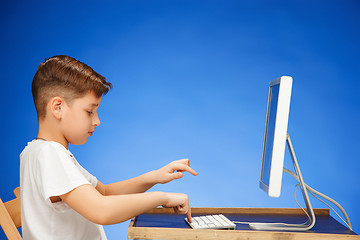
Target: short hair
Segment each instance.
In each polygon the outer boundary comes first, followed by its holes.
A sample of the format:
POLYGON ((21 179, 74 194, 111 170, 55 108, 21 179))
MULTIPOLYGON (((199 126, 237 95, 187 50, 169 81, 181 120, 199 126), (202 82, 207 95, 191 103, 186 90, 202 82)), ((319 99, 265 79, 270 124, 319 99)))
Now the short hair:
POLYGON ((37 71, 32 82, 32 93, 35 106, 39 119, 45 118, 46 112, 46 108, 49 101, 52 97, 59 96, 63 98, 67 104, 71 104, 73 100, 80 98, 89 92, 93 92, 98 98, 104 95, 112 88, 112 84, 106 81, 105 78, 96 72, 89 66, 71 57, 63 55, 58 55, 47 59, 43 62, 39 64, 37 71))

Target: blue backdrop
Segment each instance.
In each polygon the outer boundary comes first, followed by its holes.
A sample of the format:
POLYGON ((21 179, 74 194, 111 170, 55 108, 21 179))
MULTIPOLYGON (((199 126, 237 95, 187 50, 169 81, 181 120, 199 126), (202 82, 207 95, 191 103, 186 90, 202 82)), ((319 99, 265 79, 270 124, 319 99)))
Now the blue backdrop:
MULTIPOLYGON (((37 120, 31 94, 31 81, 39 63, 52 55, 66 54, 85 62, 113 83, 114 87, 103 100, 99 110, 101 124, 84 146, 69 146, 80 163, 104 183, 123 180, 160 167, 175 159, 190 158, 192 167, 200 174, 196 177, 186 174, 183 179, 166 185, 155 186, 155 190, 188 193, 193 207, 297 207, 293 197, 295 181, 286 174, 283 179, 282 195, 278 198, 270 198, 258 187, 269 81, 284 75, 290 75, 294 79, 288 130, 291 136, 305 181, 311 186, 337 200, 347 211, 356 232, 360 233, 359 140, 359 102, 360 6, 358 1, 239 1, 172 1, 162 0, 146 1, 1 1, 0 28, 0 68, 2 89, 1 100, 1 124, 3 128, 1 141, 0 196, 5 201, 11 199, 13 189, 19 185, 19 154, 27 143, 37 136, 37 120)), ((126 239, 128 222, 104 227, 109 239, 126 239)), ((314 207, 327 207, 318 200, 311 198, 314 207)), ((285 165, 291 168, 291 158, 286 151, 285 165)))

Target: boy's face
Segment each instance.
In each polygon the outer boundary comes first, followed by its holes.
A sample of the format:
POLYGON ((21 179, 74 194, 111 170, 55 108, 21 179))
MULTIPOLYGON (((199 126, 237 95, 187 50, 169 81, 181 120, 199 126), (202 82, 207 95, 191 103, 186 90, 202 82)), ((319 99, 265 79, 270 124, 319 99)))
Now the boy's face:
POLYGON ((91 92, 85 95, 84 97, 73 100, 72 104, 68 105, 65 101, 62 106, 61 127, 62 134, 67 142, 76 145, 80 145, 86 143, 88 137, 92 135, 95 129, 95 127, 100 125, 100 121, 97 112, 99 106, 102 98, 98 98, 91 92))

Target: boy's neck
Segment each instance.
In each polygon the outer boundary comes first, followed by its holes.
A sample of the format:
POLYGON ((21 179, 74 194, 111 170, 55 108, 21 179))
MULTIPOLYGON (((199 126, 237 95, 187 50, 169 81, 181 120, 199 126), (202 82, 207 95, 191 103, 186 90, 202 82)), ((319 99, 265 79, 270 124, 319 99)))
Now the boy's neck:
POLYGON ((39 121, 39 130, 37 135, 37 139, 44 139, 47 141, 53 141, 59 143, 65 147, 67 150, 68 148, 69 144, 68 142, 62 134, 55 128, 51 122, 43 121, 39 121))

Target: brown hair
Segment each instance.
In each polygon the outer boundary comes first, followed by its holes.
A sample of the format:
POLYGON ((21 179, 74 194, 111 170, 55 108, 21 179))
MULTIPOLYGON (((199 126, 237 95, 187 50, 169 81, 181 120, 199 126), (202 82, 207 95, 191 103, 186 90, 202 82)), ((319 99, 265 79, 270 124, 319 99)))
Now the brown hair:
POLYGON ((44 118, 46 114, 46 107, 49 101, 52 97, 59 96, 63 98, 69 105, 75 99, 80 98, 89 92, 93 92, 98 98, 104 95, 112 88, 112 84, 106 81, 105 78, 96 72, 90 67, 83 63, 71 57, 63 55, 59 55, 47 59, 43 62, 39 64, 37 71, 32 82, 32 93, 35 106, 39 119, 44 118))

